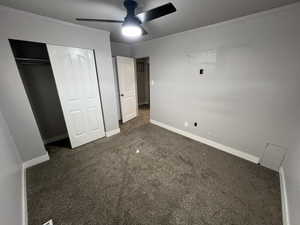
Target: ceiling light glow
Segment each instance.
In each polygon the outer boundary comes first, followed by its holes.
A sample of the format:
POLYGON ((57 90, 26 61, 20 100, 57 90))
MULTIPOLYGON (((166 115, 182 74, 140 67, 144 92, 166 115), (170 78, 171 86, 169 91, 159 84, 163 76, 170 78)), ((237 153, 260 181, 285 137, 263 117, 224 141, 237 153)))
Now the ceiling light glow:
POLYGON ((127 37, 134 38, 140 37, 142 34, 142 29, 140 28, 141 27, 133 24, 129 24, 131 25, 124 25, 122 28, 122 34, 127 37))

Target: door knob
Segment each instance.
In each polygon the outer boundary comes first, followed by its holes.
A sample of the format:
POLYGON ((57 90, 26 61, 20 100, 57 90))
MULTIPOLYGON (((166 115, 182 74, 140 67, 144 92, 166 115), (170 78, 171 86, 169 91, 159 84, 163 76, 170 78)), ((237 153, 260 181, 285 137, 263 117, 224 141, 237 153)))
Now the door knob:
POLYGON ((121 94, 121 97, 125 96, 123 95, 125 94, 121 94))

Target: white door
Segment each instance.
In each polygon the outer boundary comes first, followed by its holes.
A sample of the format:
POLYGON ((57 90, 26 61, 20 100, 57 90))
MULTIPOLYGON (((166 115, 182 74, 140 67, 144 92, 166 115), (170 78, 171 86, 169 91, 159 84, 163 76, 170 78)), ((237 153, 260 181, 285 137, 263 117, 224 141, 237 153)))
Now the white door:
POLYGON ((116 56, 117 66, 117 70, 119 83, 121 107, 122 121, 125 122, 136 117, 137 115, 137 96, 136 85, 135 68, 134 59, 132 58, 116 56))
POLYGON ((74 148, 105 136, 101 105, 99 93, 97 76, 93 51, 91 50, 59 46, 47 45, 49 55, 62 108, 72 148, 74 148))

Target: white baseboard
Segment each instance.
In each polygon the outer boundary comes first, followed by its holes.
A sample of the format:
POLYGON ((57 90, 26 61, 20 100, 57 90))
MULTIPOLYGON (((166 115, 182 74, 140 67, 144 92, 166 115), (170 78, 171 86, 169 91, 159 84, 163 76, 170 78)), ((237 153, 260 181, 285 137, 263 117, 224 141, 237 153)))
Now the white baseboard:
POLYGON ((283 225, 290 225, 289 213, 288 202, 287 194, 286 185, 285 175, 283 167, 280 167, 279 171, 280 179, 281 198, 282 208, 282 213, 283 225))
POLYGON ((26 179, 26 169, 23 163, 22 168, 22 225, 26 225, 28 224, 27 201, 27 196, 26 179))
POLYGON ((44 140, 44 144, 47 144, 57 141, 67 138, 68 138, 68 134, 63 134, 50 138, 48 138, 44 140))
POLYGON ((27 161, 23 163, 23 166, 25 169, 41 163, 49 160, 50 159, 48 153, 46 153, 46 154, 35 158, 31 160, 27 161))
POLYGON ((220 150, 236 156, 252 162, 257 164, 258 162, 259 164, 259 157, 254 156, 236 149, 229 147, 224 145, 205 138, 198 136, 186 131, 181 130, 163 123, 151 119, 150 122, 155 125, 159 126, 166 129, 184 136, 194 140, 208 145, 220 150))
POLYGON ((27 198, 26 173, 26 169, 33 166, 49 160, 50 159, 48 153, 45 153, 47 154, 35 158, 31 160, 27 161, 22 164, 22 203, 22 225, 26 225, 28 224, 27 203, 27 198))
POLYGON ((109 131, 106 132, 106 137, 109 137, 114 135, 120 133, 120 128, 119 128, 117 129, 116 129, 109 131))

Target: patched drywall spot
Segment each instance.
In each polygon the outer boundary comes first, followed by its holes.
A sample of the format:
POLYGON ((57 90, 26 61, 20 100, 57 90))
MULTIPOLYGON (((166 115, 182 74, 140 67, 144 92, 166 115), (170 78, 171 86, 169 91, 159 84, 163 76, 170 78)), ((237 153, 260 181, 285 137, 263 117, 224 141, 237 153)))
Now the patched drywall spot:
POLYGON ((217 59, 217 51, 215 50, 208 50, 206 51, 192 52, 186 53, 186 56, 189 67, 190 68, 192 73, 195 74, 202 76, 210 75, 211 74, 215 72, 217 59))
POLYGON ((279 171, 279 169, 285 157, 287 150, 288 149, 282 146, 270 143, 267 143, 263 156, 260 163, 265 167, 269 168, 276 171, 279 171))

